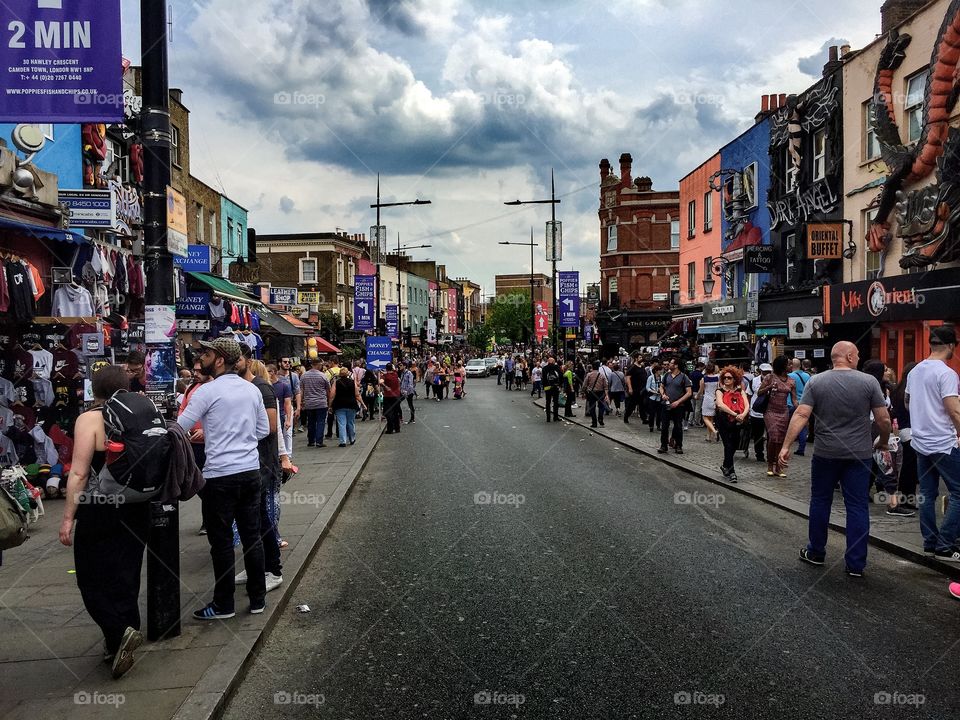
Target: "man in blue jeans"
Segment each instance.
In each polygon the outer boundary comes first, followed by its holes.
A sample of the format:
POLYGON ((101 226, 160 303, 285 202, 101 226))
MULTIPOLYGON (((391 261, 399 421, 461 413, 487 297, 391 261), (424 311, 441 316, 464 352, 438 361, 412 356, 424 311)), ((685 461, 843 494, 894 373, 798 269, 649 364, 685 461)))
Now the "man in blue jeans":
POLYGON ((868 499, 873 447, 887 447, 891 426, 890 418, 879 382, 873 377, 857 370, 859 355, 856 345, 842 340, 834 346, 831 353, 833 369, 813 376, 807 384, 801 401, 790 422, 779 458, 783 468, 789 463, 791 446, 812 415, 816 417, 818 433, 811 465, 811 494, 809 514, 809 543, 799 554, 800 560, 821 567, 825 560, 828 528, 834 491, 838 484, 842 491, 847 515, 845 560, 847 575, 861 578, 866 564, 870 522, 868 499), (880 433, 876 443, 871 435, 871 410, 880 433))
POLYGON ((960 449, 957 444, 960 433, 960 400, 958 396, 960 380, 957 374, 946 362, 953 357, 957 342, 954 327, 942 326, 930 330, 930 355, 910 372, 906 380, 906 401, 911 420, 911 445, 917 455, 918 475, 921 495, 919 505, 921 528, 925 553, 945 561, 960 562, 960 548, 956 547, 960 531, 960 449), (936 514, 936 501, 941 477, 948 490, 950 501, 942 524, 938 529, 936 514))
MULTIPOLYGON (((803 370, 800 359, 794 358, 792 361, 792 372, 787 376, 795 381, 796 395, 798 403, 802 402, 802 396, 806 385, 810 379, 811 375, 803 370)), ((804 456, 807 443, 808 431, 806 425, 800 433, 798 437, 798 446, 796 455, 800 456, 804 456)), ((792 403, 792 396, 788 395, 787 400, 789 410, 791 417, 796 410, 792 403)))

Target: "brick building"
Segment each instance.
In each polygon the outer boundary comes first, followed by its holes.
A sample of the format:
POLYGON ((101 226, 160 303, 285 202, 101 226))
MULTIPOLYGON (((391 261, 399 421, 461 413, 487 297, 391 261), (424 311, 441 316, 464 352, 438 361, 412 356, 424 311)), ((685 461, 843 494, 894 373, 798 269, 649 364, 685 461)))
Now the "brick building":
POLYGON ((678 191, 654 191, 650 177, 633 178, 631 174, 632 158, 628 152, 620 155, 620 176, 613 175, 607 158, 600 161, 600 250, 601 300, 597 317, 599 332, 607 353, 615 351, 617 346, 629 349, 654 344, 669 324, 672 277, 679 274, 680 218, 678 191))

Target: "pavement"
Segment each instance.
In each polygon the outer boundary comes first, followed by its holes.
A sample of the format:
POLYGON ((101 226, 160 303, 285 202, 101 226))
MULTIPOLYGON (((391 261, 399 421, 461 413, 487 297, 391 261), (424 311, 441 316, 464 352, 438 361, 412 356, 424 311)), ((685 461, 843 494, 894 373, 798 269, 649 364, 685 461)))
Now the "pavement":
MULTIPOLYGON (((704 479, 776 506, 805 518, 809 518, 810 468, 815 443, 808 443, 804 456, 792 455, 786 478, 766 476, 766 463, 755 461, 752 444, 748 460, 738 451, 735 462, 738 483, 733 484, 724 479, 720 471, 723 453, 722 444, 706 442, 706 429, 692 427, 684 433, 683 455, 657 453, 660 443, 660 431, 652 432, 634 416, 627 425, 619 416, 606 416, 604 427, 590 428, 591 419, 585 416, 582 400, 575 417, 566 419, 603 437, 642 453, 669 466, 684 470, 704 479)), ((886 504, 874 503, 871 507, 871 544, 960 580, 960 569, 957 565, 924 556, 918 515, 907 518, 886 515, 886 504)), ((839 491, 835 496, 831 519, 831 529, 844 532, 846 523, 846 513, 839 491)), ((533 404, 542 409, 545 401, 534 398, 533 404)))
MULTIPOLYGON (((46 515, 31 530, 31 538, 23 546, 3 553, 0 579, 0 717, 11 720, 65 717, 76 719, 112 716, 164 720, 206 719, 218 712, 228 692, 280 613, 296 612, 287 602, 316 547, 329 528, 381 436, 381 424, 357 422, 357 445, 340 449, 334 443, 322 449, 307 448, 304 434, 295 435, 294 461, 301 471, 283 487, 280 527, 289 547, 283 550, 284 585, 268 594, 266 613, 255 617, 239 611, 247 604, 238 596, 238 616, 226 622, 202 623, 189 616, 211 598, 213 575, 207 538, 196 534, 200 526, 200 502, 198 497, 180 505, 181 591, 182 635, 169 640, 143 644, 135 667, 117 682, 110 677, 109 667, 101 661, 102 635, 84 610, 73 572, 73 550, 60 545, 57 537, 61 512, 59 500, 45 502, 46 515)), ((146 630, 145 569, 141 594, 141 612, 146 630)))
POLYGON ((960 604, 948 596, 943 575, 880 549, 871 548, 866 577, 854 580, 843 573, 843 535, 830 533, 825 567, 811 567, 796 557, 808 534, 804 518, 610 440, 573 423, 548 424, 528 397, 504 392, 493 380, 470 381, 465 401, 421 402, 415 424, 382 439, 341 513, 293 593, 312 613, 282 613, 223 712, 228 720, 283 718, 604 718, 802 718, 955 717, 960 695, 952 670, 960 642, 960 604))

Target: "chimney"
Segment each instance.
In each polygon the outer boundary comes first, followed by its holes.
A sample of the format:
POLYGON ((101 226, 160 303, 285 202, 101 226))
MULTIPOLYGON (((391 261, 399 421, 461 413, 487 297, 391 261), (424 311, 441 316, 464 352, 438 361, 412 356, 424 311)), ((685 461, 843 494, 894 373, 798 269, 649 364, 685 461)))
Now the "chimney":
POLYGON ((766 94, 762 96, 762 102, 761 113, 765 113, 769 112, 770 108, 770 97, 766 94))
POLYGON ((772 113, 779 109, 779 96, 775 94, 771 94, 769 97, 769 108, 772 113))
POLYGON ((620 167, 621 186, 625 188, 629 187, 632 183, 631 169, 632 163, 632 156, 628 153, 624 153, 619 157, 620 167))
POLYGON ((182 89, 176 88, 170 88, 169 91, 170 97, 182 105, 182 93, 183 93, 182 89))
POLYGON ((611 167, 610 163, 608 159, 604 158, 599 162, 600 175, 601 183, 610 175, 610 171, 611 167))
POLYGON ((840 55, 841 59, 845 58, 851 51, 851 47, 848 43, 840 47, 840 55))
POLYGON ((881 8, 881 34, 886 35, 893 29, 901 24, 927 4, 930 0, 886 0, 881 8))
POLYGON ((652 179, 647 176, 637 177, 634 184, 636 188, 639 192, 652 192, 652 179))
POLYGON ((787 96, 786 94, 782 93, 780 94, 779 95, 778 104, 778 108, 782 108, 786 106, 787 96))
POLYGON ((822 73, 823 77, 827 77, 838 69, 842 67, 843 63, 839 59, 839 48, 836 46, 830 46, 829 51, 828 62, 824 65, 822 73))

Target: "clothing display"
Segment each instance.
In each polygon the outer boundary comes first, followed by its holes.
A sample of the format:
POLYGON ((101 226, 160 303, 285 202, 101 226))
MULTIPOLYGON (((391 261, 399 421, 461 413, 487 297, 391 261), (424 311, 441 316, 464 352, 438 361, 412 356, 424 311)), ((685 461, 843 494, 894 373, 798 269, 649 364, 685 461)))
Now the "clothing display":
POLYGON ((52 371, 53 363, 53 355, 48 351, 41 348, 35 348, 28 351, 33 359, 33 372, 36 377, 49 380, 52 371))
POLYGON ((770 362, 770 355, 769 340, 765 337, 761 337, 756 343, 754 351, 754 360, 757 365, 770 362))
POLYGON ((94 302, 90 291, 78 285, 72 284, 59 286, 55 292, 51 314, 56 317, 88 317, 94 315, 94 302))
POLYGON ((35 285, 27 262, 18 260, 7 260, 3 264, 7 282, 7 290, 9 297, 8 310, 19 322, 28 322, 36 316, 35 285))

